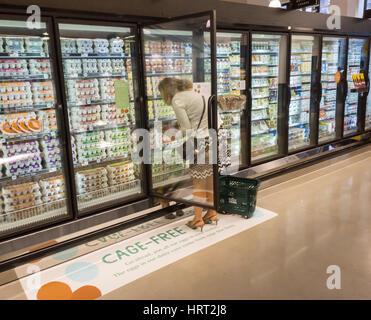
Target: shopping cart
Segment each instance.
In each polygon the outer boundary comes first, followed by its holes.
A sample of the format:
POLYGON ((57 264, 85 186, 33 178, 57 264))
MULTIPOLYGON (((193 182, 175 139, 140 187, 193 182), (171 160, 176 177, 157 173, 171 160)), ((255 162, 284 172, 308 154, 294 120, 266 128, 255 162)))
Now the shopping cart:
POLYGON ((256 179, 252 179, 242 178, 231 176, 224 176, 219 178, 219 208, 222 213, 229 213, 241 215, 245 218, 251 218, 255 210, 256 206, 257 196, 257 192, 260 185, 260 180, 256 179))

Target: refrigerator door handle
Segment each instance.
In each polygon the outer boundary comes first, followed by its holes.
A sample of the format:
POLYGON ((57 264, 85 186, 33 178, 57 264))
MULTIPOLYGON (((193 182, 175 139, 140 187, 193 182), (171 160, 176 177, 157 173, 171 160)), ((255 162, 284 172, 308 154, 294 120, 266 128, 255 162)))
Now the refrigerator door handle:
POLYGON ((370 91, 370 80, 368 76, 366 82, 367 90, 365 95, 368 96, 370 91))
POLYGON ((213 107, 212 109, 213 102, 216 97, 215 95, 211 95, 208 100, 208 122, 209 128, 212 128, 213 120, 213 107))

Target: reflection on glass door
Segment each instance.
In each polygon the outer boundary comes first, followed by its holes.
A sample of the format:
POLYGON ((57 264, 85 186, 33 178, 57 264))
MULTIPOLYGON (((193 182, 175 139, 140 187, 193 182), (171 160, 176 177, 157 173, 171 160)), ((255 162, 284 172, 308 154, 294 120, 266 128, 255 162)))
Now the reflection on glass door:
POLYGON ((0 126, 1 151, 0 174, 0 236, 23 229, 40 225, 67 216, 66 197, 64 181, 64 167, 56 107, 55 77, 50 49, 50 42, 47 24, 42 22, 40 29, 28 29, 26 22, 18 21, 0 20, 0 126))
POLYGON ((212 55, 211 36, 215 35, 210 33, 210 16, 195 16, 188 19, 177 19, 171 22, 154 25, 143 29, 144 41, 145 71, 148 119, 151 139, 151 154, 152 186, 155 194, 181 202, 188 201, 199 203, 204 206, 215 206, 212 198, 213 192, 213 167, 211 159, 204 158, 203 164, 192 164, 191 157, 185 160, 176 148, 182 145, 188 129, 196 133, 196 138, 202 140, 208 136, 208 100, 211 94, 211 81, 212 59, 208 58, 212 55))
POLYGON ((75 182, 77 193, 77 200, 79 211, 95 210, 100 207, 116 203, 125 199, 141 193, 141 167, 133 163, 131 156, 133 145, 132 132, 136 126, 136 112, 134 106, 134 75, 132 71, 135 39, 131 28, 105 26, 68 24, 60 23, 59 28, 67 102, 70 123, 72 148, 75 173, 75 182))
MULTIPOLYGON (((371 129, 371 95, 370 91, 367 98, 366 113, 366 120, 365 129, 367 130, 371 129)), ((371 74, 371 54, 370 52, 369 63, 369 68, 368 77, 370 80, 371 74)), ((371 4, 370 5, 371 7, 371 4)))
POLYGON ((310 115, 311 99, 313 63, 313 57, 318 56, 319 52, 316 51, 315 40, 315 36, 292 35, 291 56, 290 77, 291 101, 289 108, 289 150, 291 151, 310 146, 310 115))
MULTIPOLYGON (((219 133, 220 139, 224 138, 227 143, 227 148, 226 152, 231 155, 231 163, 237 170, 240 165, 246 165, 246 149, 244 148, 246 144, 246 127, 244 124, 244 112, 246 105, 246 77, 245 58, 247 38, 240 33, 217 33, 217 83, 218 105, 219 133)), ((211 82, 211 61, 209 44, 205 44, 205 81, 211 82)))
POLYGON ((345 68, 346 40, 345 38, 341 38, 323 37, 322 56, 322 69, 321 73, 322 93, 322 98, 320 103, 319 126, 319 143, 332 140, 336 138, 336 119, 337 109, 342 107, 341 99, 337 99, 338 95, 338 85, 335 80, 335 76, 337 72, 343 73, 345 68))
POLYGON ((358 113, 359 97, 359 93, 353 90, 355 87, 353 80, 353 75, 359 74, 364 71, 365 61, 365 51, 366 39, 356 39, 352 38, 349 39, 348 60, 347 74, 348 88, 348 94, 345 103, 344 131, 344 135, 348 135, 357 132, 358 128, 358 113))
POLYGON ((252 162, 264 159, 278 154, 278 127, 277 123, 278 115, 279 92, 278 88, 280 80, 280 73, 279 64, 284 63, 282 53, 287 52, 282 48, 287 44, 283 40, 284 36, 280 35, 260 34, 253 34, 251 48, 251 96, 252 100, 251 117, 251 158, 252 162))

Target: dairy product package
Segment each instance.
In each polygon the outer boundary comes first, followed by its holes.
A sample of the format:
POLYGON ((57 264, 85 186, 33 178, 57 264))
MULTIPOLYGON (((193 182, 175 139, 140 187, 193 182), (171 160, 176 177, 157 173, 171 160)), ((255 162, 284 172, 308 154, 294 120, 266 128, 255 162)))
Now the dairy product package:
POLYGON ((56 138, 53 138, 49 139, 45 139, 41 140, 41 147, 42 151, 43 151, 45 164, 47 168, 56 168, 58 169, 62 167, 62 154, 61 147, 59 141, 60 140, 56 138))
POLYGON ((120 54, 124 53, 124 41, 122 39, 118 38, 113 38, 109 40, 110 44, 110 53, 117 54, 122 53, 120 54))
POLYGON ((98 73, 98 68, 97 59, 84 59, 82 63, 83 69, 83 73, 89 74, 94 73, 98 73))
POLYGON ((75 80, 67 80, 67 90, 68 100, 72 103, 80 105, 90 104, 90 102, 100 100, 99 89, 99 83, 97 79, 75 80))
POLYGON ((14 113, 10 114, 0 115, 0 128, 3 137, 7 137, 27 135, 38 133, 42 131, 42 122, 37 117, 36 113, 32 112, 27 113, 14 113))
POLYGON ((41 105, 50 103, 54 103, 54 87, 52 82, 50 81, 45 81, 43 82, 32 82, 32 90, 34 103, 37 105, 41 105))
POLYGON ((50 78, 51 74, 51 70, 50 61, 47 59, 30 59, 29 62, 29 70, 31 75, 48 75, 50 78))
POLYGON ((113 61, 112 64, 110 59, 97 59, 98 69, 100 73, 105 74, 110 74, 115 71, 113 71, 113 61))
POLYGON ((43 53, 43 42, 42 38, 38 38, 40 37, 36 38, 26 38, 25 41, 25 51, 28 53, 36 53, 40 54, 43 53))
POLYGON ((6 46, 5 48, 5 52, 10 53, 23 53, 25 52, 24 45, 24 39, 22 38, 4 37, 6 46))
POLYGON ((67 54, 72 54, 77 53, 76 41, 73 39, 61 39, 61 49, 62 53, 67 54))
POLYGON ((27 107, 33 105, 31 86, 29 82, 8 82, 6 83, 0 83, 0 102, 3 108, 14 108, 27 107))
POLYGON ((104 54, 109 53, 109 48, 108 50, 109 42, 107 39, 94 39, 94 51, 95 53, 104 54))
POLYGON ((90 39, 78 39, 76 40, 77 46, 77 52, 82 54, 86 54, 93 53, 93 41, 90 39))
POLYGON ((126 72, 125 63, 123 59, 112 59, 111 62, 112 68, 112 72, 115 73, 119 73, 124 74, 126 72))
POLYGON ((63 59, 64 72, 68 75, 77 75, 82 74, 82 65, 81 60, 77 59, 65 59, 64 61, 63 59))
POLYGON ((29 72, 27 65, 27 60, 23 59, 2 59, 4 60, 0 60, 0 77, 19 77, 26 76, 30 73, 29 72))
POLYGON ((89 126, 93 126, 98 125, 98 124, 101 119, 101 109, 100 105, 97 105, 93 106, 86 106, 82 107, 78 106, 71 108, 70 113, 70 119, 72 126, 73 129, 76 130, 89 127, 89 126))

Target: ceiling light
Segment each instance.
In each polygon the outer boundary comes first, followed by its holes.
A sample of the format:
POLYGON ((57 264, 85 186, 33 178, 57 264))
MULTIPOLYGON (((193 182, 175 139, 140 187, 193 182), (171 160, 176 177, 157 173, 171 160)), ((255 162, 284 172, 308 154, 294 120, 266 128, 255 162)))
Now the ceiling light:
POLYGON ((281 8, 281 4, 280 0, 271 0, 269 4, 269 7, 277 8, 281 8))

